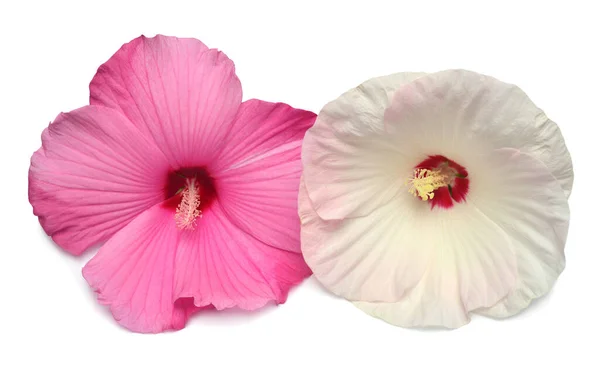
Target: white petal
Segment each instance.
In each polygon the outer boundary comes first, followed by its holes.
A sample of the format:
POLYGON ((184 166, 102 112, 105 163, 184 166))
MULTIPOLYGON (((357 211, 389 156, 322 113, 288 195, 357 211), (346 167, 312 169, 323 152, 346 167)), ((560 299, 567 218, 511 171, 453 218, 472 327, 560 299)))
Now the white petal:
MULTIPOLYGON (((302 158, 306 183, 318 214, 325 219, 330 219, 367 214, 395 195, 404 178, 398 175, 397 162, 390 159, 397 156, 394 152, 397 148, 397 143, 384 134, 384 112, 389 104, 389 99, 399 87, 425 74, 419 73, 401 73, 372 79, 355 88, 350 90, 323 108, 314 126, 308 130, 303 143, 302 158)), ((415 164, 407 162, 407 169, 415 164)))
POLYGON ((529 305, 532 300, 547 293, 565 267, 564 249, 569 225, 569 209, 566 197, 559 184, 540 161, 524 153, 520 153, 514 150, 497 150, 487 163, 495 169, 488 178, 482 178, 477 186, 488 190, 468 199, 505 231, 511 240, 517 257, 518 279, 516 288, 494 307, 478 311, 484 314, 495 317, 504 317, 516 314, 529 305))
POLYGON ((548 119, 544 112, 535 105, 519 87, 499 81, 491 77, 463 70, 449 70, 426 75, 402 86, 396 92, 385 115, 387 131, 401 138, 411 137, 414 150, 429 154, 441 154, 466 166, 462 161, 465 157, 465 148, 479 147, 488 150, 506 148, 515 148, 531 155, 543 162, 561 185, 567 198, 571 191, 573 180, 573 170, 570 156, 559 128, 555 123, 548 119))
MULTIPOLYGON (((567 200, 561 187, 541 162, 531 156, 512 149, 501 149, 480 160, 488 166, 488 171, 482 168, 476 168, 472 176, 473 186, 483 189, 468 197, 467 203, 500 228, 510 244, 516 260, 518 275, 516 283, 506 296, 490 308, 485 308, 491 300, 486 303, 473 298, 465 300, 464 289, 456 286, 456 281, 440 273, 444 271, 438 259, 433 259, 427 276, 406 297, 394 303, 372 302, 354 302, 357 307, 374 316, 399 326, 443 326, 453 328, 466 324, 469 320, 467 313, 473 310, 493 317, 505 317, 516 313, 528 306, 531 300, 544 294, 549 290, 564 267, 564 246, 567 234, 569 215, 567 200), (459 309, 463 303, 466 310, 459 309)), ((455 250, 458 275, 464 270, 475 270, 477 265, 488 274, 500 266, 482 252, 467 264, 460 264, 464 251, 455 250)), ((480 289, 471 289, 474 294, 486 292, 486 285, 494 280, 479 281, 475 284, 480 289)), ((478 224, 473 222, 471 230, 464 233, 479 233, 478 224)), ((465 276, 470 279, 481 279, 475 274, 465 276)), ((461 285, 465 279, 459 279, 461 285)))
POLYGON ((410 196, 399 196, 367 216, 340 220, 322 220, 311 208, 305 187, 301 186, 300 195, 300 215, 302 223, 302 252, 307 262, 320 282, 331 291, 350 300, 381 302, 396 302, 408 297, 416 291, 423 295, 414 300, 434 311, 437 318, 449 312, 462 312, 461 316, 474 309, 493 305, 506 295, 515 285, 517 269, 515 255, 507 235, 476 208, 468 203, 455 206, 451 212, 437 209, 431 210, 427 203, 410 196))

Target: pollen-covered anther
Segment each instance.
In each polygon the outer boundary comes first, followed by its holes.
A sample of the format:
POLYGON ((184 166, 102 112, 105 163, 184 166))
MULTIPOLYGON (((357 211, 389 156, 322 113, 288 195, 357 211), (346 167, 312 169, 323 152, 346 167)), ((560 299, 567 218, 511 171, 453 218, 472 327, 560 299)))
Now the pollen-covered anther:
POLYGON ((413 176, 406 181, 406 185, 410 185, 408 192, 412 194, 412 195, 420 197, 424 202, 434 198, 434 191, 442 187, 448 186, 449 175, 439 170, 433 170, 417 168, 413 171, 413 176))
POLYGON ((200 196, 198 184, 196 182, 196 178, 186 179, 186 185, 182 192, 182 197, 176 211, 175 218, 177 228, 181 230, 193 230, 197 224, 197 219, 202 217, 202 213, 200 209, 200 196))

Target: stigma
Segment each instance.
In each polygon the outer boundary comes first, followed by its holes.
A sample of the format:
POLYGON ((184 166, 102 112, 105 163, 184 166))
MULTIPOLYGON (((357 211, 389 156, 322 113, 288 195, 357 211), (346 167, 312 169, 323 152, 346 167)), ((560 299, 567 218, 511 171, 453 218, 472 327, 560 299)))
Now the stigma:
POLYGON ((192 230, 196 227, 197 219, 202 217, 202 213, 200 209, 200 190, 196 178, 186 179, 185 187, 181 190, 181 199, 179 204, 177 207, 175 215, 175 220, 177 228, 181 230, 192 230))
POLYGON ((450 177, 447 172, 437 169, 433 170, 421 168, 418 168, 413 170, 413 176, 405 182, 410 186, 408 190, 410 194, 414 195, 415 197, 419 197, 424 201, 430 200, 434 198, 434 191, 440 188, 449 186, 450 177))

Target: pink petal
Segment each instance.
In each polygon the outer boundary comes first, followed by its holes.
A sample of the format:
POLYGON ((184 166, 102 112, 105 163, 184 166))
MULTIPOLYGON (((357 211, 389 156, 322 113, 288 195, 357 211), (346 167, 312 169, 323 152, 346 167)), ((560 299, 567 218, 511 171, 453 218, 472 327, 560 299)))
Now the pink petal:
POLYGON ((143 213, 108 241, 83 269, 83 276, 98 294, 98 298, 101 303, 109 306, 114 318, 125 328, 138 332, 157 332, 184 327, 188 316, 193 311, 193 307, 182 302, 173 303, 173 288, 175 259, 180 232, 176 229, 172 211, 160 205, 158 205, 143 213))
POLYGON ((235 225, 266 245, 285 250, 300 252, 299 236, 300 232, 300 224, 297 208, 297 197, 300 175, 302 170, 300 158, 301 146, 305 132, 314 122, 316 115, 311 112, 295 109, 283 103, 270 103, 258 100, 251 100, 243 103, 215 168, 215 179, 224 210, 231 218, 235 225))
POLYGON ((263 306, 270 301, 285 303, 289 289, 311 273, 300 254, 276 249, 264 244, 233 225, 221 208, 219 202, 215 200, 204 212, 195 229, 182 231, 176 228, 173 211, 161 204, 144 212, 112 237, 84 268, 83 273, 90 286, 97 292, 99 301, 108 306, 116 320, 127 329, 138 332, 156 332, 183 328, 188 318, 198 307, 211 306, 221 309, 237 306, 243 309, 252 310, 263 306))
POLYGON ((199 307, 212 305, 218 309, 222 309, 237 306, 243 309, 252 310, 261 307, 271 300, 280 303, 285 302, 289 289, 309 275, 310 271, 300 254, 273 248, 234 226, 223 210, 219 202, 214 202, 199 221, 197 229, 182 233, 181 240, 176 256, 175 298, 193 297, 195 305, 199 307))
POLYGON ((106 240, 140 213, 163 200, 164 175, 168 168, 168 163, 157 147, 120 113, 109 108, 88 106, 68 113, 61 114, 42 134, 42 147, 32 156, 29 174, 29 199, 42 226, 58 245, 73 254, 79 254, 90 246, 106 240))
POLYGON ((218 151, 241 102, 242 94, 240 82, 235 74, 233 62, 224 54, 214 49, 209 49, 199 40, 160 36, 149 38, 142 36, 121 47, 113 57, 100 67, 90 86, 90 102, 94 105, 103 105, 120 110, 142 131, 150 135, 174 167, 182 167, 209 162, 218 151))

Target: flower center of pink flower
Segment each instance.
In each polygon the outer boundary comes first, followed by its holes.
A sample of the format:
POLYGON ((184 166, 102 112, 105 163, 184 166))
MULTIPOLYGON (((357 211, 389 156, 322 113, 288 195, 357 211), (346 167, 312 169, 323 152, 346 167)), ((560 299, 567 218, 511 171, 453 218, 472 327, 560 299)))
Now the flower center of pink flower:
POLYGON ((447 209, 453 207, 454 202, 461 202, 465 201, 469 188, 468 172, 464 167, 442 155, 429 156, 429 157, 415 166, 412 176, 406 182, 409 186, 409 192, 415 196, 419 197, 424 201, 430 202, 432 210, 436 206, 447 209))
POLYGON ((196 167, 192 168, 184 168, 168 173, 165 188, 165 200, 164 207, 173 209, 175 214, 175 222, 178 228, 182 230, 194 229, 198 221, 202 216, 202 210, 208 208, 216 196, 213 180, 204 168, 196 167))

